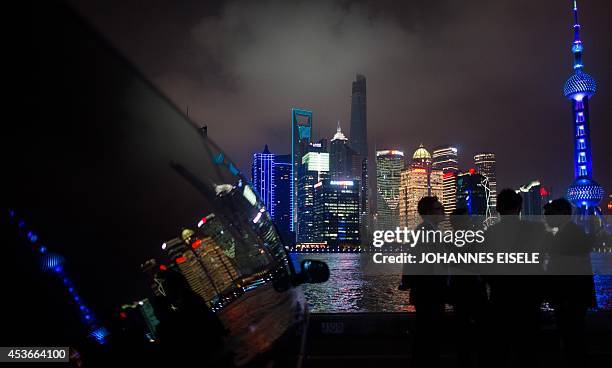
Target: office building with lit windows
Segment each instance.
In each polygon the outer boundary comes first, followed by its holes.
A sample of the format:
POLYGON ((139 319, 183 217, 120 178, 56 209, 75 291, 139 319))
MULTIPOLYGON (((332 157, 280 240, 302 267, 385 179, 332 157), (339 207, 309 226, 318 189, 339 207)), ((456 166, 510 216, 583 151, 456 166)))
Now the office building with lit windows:
POLYGON ((432 168, 431 154, 421 145, 414 153, 412 159, 412 163, 401 172, 400 183, 399 212, 399 225, 411 228, 415 228, 421 221, 417 208, 419 200, 426 196, 435 196, 442 199, 443 191, 443 175, 442 170, 432 168))
POLYGON ((320 242, 327 242, 330 248, 349 247, 359 246, 360 242, 360 230, 359 197, 360 187, 358 181, 352 180, 333 180, 327 179, 320 181, 314 185, 314 222, 316 231, 314 240, 320 242))
POLYGON ((489 212, 490 216, 496 216, 496 197, 497 193, 496 170, 496 158, 494 153, 488 152, 484 152, 482 153, 478 153, 474 155, 474 164, 477 172, 484 176, 487 179, 490 192, 489 212))
POLYGON ((298 192, 297 213, 298 221, 296 228, 297 232, 296 237, 298 243, 308 243, 318 241, 317 231, 315 225, 314 198, 314 186, 321 181, 329 178, 329 153, 325 152, 317 152, 316 150, 322 147, 312 147, 316 151, 306 153, 302 159, 302 164, 299 169, 298 192))
POLYGON ((563 95, 572 102, 573 129, 572 133, 574 146, 574 180, 567 190, 567 197, 579 211, 581 215, 599 214, 598 204, 604 198, 604 189, 597 182, 593 180, 591 148, 589 103, 596 91, 597 84, 594 78, 583 71, 584 67, 582 57, 584 48, 580 35, 581 26, 578 20, 578 10, 576 0, 573 7, 574 23, 573 27, 574 33, 574 40, 571 48, 573 55, 573 73, 566 81, 563 88, 563 95))
POLYGON ((456 147, 449 145, 443 145, 434 149, 432 153, 432 168, 442 170, 443 174, 443 193, 440 199, 444 206, 445 214, 450 214, 456 208, 457 176, 459 172, 458 151, 456 147))
POLYGON ((340 126, 340 122, 338 121, 337 130, 330 142, 329 148, 330 160, 330 178, 336 180, 345 180, 354 178, 353 171, 353 164, 355 153, 349 145, 349 141, 343 133, 340 126))
POLYGON ((404 152, 399 150, 376 150, 376 180, 377 186, 376 229, 383 230, 393 229, 399 225, 399 196, 401 173, 405 165, 404 156, 404 152))

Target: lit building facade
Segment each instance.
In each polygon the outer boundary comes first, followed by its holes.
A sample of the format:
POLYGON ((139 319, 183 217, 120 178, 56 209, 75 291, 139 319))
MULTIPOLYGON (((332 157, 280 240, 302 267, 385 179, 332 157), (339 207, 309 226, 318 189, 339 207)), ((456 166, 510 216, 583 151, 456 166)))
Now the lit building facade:
POLYGON ((484 176, 487 179, 490 192, 489 211, 491 216, 496 216, 496 197, 497 193, 496 170, 496 158, 494 153, 488 152, 484 152, 482 153, 478 153, 474 155, 474 164, 477 172, 484 176))
POLYGON ((432 155, 432 168, 442 170, 443 174, 443 193, 441 199, 441 201, 444 206, 445 214, 450 214, 456 207, 457 179, 457 175, 459 174, 458 151, 456 147, 449 145, 445 145, 434 148, 432 155))
MULTIPOLYGON (((303 157, 299 172, 298 191, 298 200, 297 204, 298 212, 297 234, 296 238, 298 243, 310 243, 319 240, 315 223, 314 194, 314 186, 321 181, 329 178, 329 154, 326 152, 307 152, 303 157)), ((315 150, 320 147, 313 147, 315 150)))
POLYGON ((421 221, 417 208, 419 200, 426 196, 435 196, 442 199, 443 191, 443 174, 442 170, 432 168, 431 154, 422 145, 413 153, 412 163, 401 172, 400 183, 399 214, 399 225, 411 228, 415 228, 421 221))
POLYGON ((252 180, 253 188, 259 195, 267 210, 278 229, 285 236, 290 232, 291 212, 291 208, 290 204, 291 200, 291 155, 279 155, 271 153, 266 145, 262 152, 253 154, 252 171, 252 180))
POLYGON ((335 180, 345 180, 354 178, 353 161, 355 153, 351 148, 348 140, 341 130, 340 122, 338 122, 337 130, 330 142, 329 152, 330 154, 330 177, 335 180))
POLYGON ((350 180, 331 180, 327 179, 321 181, 314 185, 314 203, 315 235, 314 240, 321 242, 326 242, 330 247, 334 248, 350 246, 356 246, 360 244, 360 230, 359 197, 360 187, 358 181, 350 180))
POLYGON ((482 216, 484 220, 490 216, 490 203, 492 198, 490 188, 486 177, 472 169, 467 173, 459 174, 457 177, 457 193, 456 208, 466 208, 469 215, 473 215, 482 216))
POLYGON ((292 219, 290 231, 294 231, 297 224, 298 176, 298 172, 302 163, 302 157, 307 153, 309 145, 312 143, 312 132, 313 116, 311 111, 293 108, 292 111, 292 117, 291 121, 292 127, 292 167, 291 206, 292 219))
POLYGON ((264 150, 260 153, 253 154, 252 169, 252 180, 253 188, 259 195, 262 201, 270 213, 273 214, 274 200, 274 155, 269 150, 266 144, 264 150))
POLYGON ((273 179, 274 183, 273 190, 273 210, 270 214, 277 228, 283 236, 288 238, 288 236, 291 230, 291 183, 291 174, 292 170, 291 155, 274 155, 273 172, 273 179))
POLYGON ((376 221, 376 229, 385 230, 393 229, 399 225, 399 193, 400 189, 401 173, 405 165, 404 156, 404 152, 399 150, 376 150, 376 156, 377 202, 376 221))
POLYGON ((571 48, 573 55, 573 68, 574 72, 567 80, 564 85, 563 92, 564 96, 572 102, 573 127, 572 132, 574 147, 574 180, 567 190, 567 197, 579 211, 580 215, 587 215, 599 212, 598 205, 604 196, 604 190, 598 183, 593 180, 590 131, 589 103, 596 90, 596 82, 594 78, 583 71, 584 67, 582 59, 583 45, 580 36, 581 26, 578 21, 578 11, 576 1, 574 1, 573 11, 574 17, 574 40, 571 48))

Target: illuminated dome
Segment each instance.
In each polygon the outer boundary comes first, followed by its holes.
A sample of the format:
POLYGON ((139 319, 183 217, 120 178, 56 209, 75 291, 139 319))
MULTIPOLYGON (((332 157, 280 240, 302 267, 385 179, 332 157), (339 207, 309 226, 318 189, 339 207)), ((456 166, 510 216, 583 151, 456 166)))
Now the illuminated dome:
POLYGON ((413 160, 420 160, 427 159, 431 159, 431 155, 423 146, 423 144, 420 144, 419 148, 414 152, 413 156, 413 160))
POLYGON ((595 206, 604 198, 604 189, 596 182, 590 179, 579 179, 574 181, 567 190, 567 199, 573 203, 578 207, 589 206, 587 207, 595 206))
POLYGON ((585 95, 591 97, 596 91, 596 83, 595 79, 588 74, 581 71, 578 71, 568 78, 564 85, 563 92, 565 97, 572 98, 576 95, 585 95))
POLYGON ((195 234, 195 233, 193 230, 189 229, 183 229, 181 233, 181 239, 186 242, 188 242, 189 238, 195 234))

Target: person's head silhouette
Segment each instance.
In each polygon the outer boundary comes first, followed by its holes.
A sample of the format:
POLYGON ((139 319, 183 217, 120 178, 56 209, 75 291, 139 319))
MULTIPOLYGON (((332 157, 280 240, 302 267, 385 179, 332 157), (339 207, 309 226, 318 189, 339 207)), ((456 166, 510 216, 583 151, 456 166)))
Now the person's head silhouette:
POLYGON ((503 216, 517 216, 520 214, 522 207, 522 197, 512 189, 506 188, 501 191, 497 196, 497 201, 496 208, 498 213, 503 216))
POLYGON ((424 221, 434 224, 437 224, 444 220, 444 207, 441 203, 436 196, 425 196, 419 200, 417 207, 417 211, 424 221))
POLYGON ((552 201, 543 206, 545 218, 549 226, 553 227, 558 227, 569 221, 572 214, 572 207, 569 201, 564 198, 560 198, 552 201))

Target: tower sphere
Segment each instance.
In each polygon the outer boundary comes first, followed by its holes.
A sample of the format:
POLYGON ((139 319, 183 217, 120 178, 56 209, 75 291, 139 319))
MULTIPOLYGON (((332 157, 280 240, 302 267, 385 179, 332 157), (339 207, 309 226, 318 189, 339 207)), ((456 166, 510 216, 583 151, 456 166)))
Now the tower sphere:
POLYGON ((594 78, 588 74, 579 70, 569 77, 565 83, 563 88, 563 92, 565 97, 571 99, 576 99, 581 100, 585 96, 590 97, 595 94, 596 90, 596 82, 594 78))

